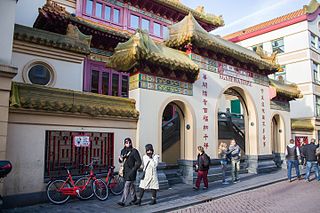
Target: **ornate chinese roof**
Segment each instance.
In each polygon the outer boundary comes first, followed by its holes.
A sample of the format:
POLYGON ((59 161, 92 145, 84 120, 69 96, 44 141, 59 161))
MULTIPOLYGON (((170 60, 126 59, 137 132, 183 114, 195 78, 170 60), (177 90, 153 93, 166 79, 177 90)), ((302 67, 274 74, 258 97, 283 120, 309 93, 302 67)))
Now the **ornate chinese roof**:
POLYGON ((39 8, 39 14, 34 24, 34 28, 37 28, 61 34, 66 34, 68 24, 71 24, 78 27, 80 31, 86 34, 91 34, 102 37, 110 39, 111 38, 115 39, 118 41, 125 41, 129 39, 130 35, 128 32, 119 29, 114 27, 108 26, 108 25, 95 22, 85 19, 81 18, 67 12, 64 7, 60 6, 56 3, 49 0, 42 8, 39 8))
MULTIPOLYGON (((243 40, 239 38, 258 31, 263 30, 276 25, 284 22, 288 22, 288 25, 295 24, 288 21, 301 17, 302 18, 296 21, 300 21, 307 20, 307 14, 311 14, 315 12, 319 7, 320 4, 315 0, 311 0, 309 4, 304 6, 303 9, 300 9, 282 16, 278 17, 268 21, 258 24, 228 35, 224 36, 224 39, 230 40, 235 42, 243 40)), ((284 25, 280 27, 284 27, 286 25, 284 25)))
POLYGON ((222 16, 218 16, 210 14, 205 13, 204 8, 203 6, 199 6, 195 9, 192 9, 186 6, 179 1, 181 0, 154 0, 154 2, 157 2, 165 6, 167 6, 175 9, 182 12, 186 15, 189 13, 191 13, 197 20, 214 26, 215 27, 210 29, 212 30, 213 29, 224 25, 224 21, 222 18, 222 16))
POLYGON ((195 81, 197 77, 199 72, 199 68, 184 52, 167 47, 164 45, 155 43, 144 31, 138 30, 127 42, 123 43, 119 43, 115 50, 114 54, 108 58, 106 65, 121 71, 129 71, 133 68, 138 66, 146 62, 153 64, 160 67, 164 67, 171 70, 177 70, 191 74, 193 77, 192 81, 195 81))
POLYGON ((270 79, 269 78, 270 85, 276 89, 277 95, 282 95, 280 96, 288 97, 290 101, 291 100, 299 98, 302 98, 303 96, 301 93, 301 92, 296 84, 288 84, 278 81, 270 79))
POLYGON ((188 44, 192 43, 191 44, 204 49, 210 50, 214 52, 223 54, 245 63, 250 63, 256 65, 259 69, 268 71, 268 73, 272 73, 276 71, 279 67, 278 65, 270 63, 266 60, 264 60, 255 52, 241 46, 228 41, 218 36, 212 35, 207 32, 200 26, 191 13, 182 20, 182 21, 171 26, 169 28, 170 35, 168 40, 165 42, 167 46, 175 48, 183 47, 188 44))
POLYGON ((310 119, 291 119, 291 128, 292 130, 313 131, 315 128, 314 122, 310 119))
POLYGON ((132 99, 117 97, 96 94, 63 89, 53 88, 38 85, 18 83, 13 82, 10 101, 10 109, 18 109, 34 111, 62 113, 73 114, 96 117, 103 117, 133 119, 138 119, 139 113, 135 108, 135 101, 132 99))
POLYGON ((74 26, 70 26, 70 30, 68 31, 67 35, 63 35, 42 30, 16 24, 14 30, 14 39, 17 40, 24 41, 32 43, 40 44, 46 46, 60 49, 79 53, 88 55, 90 52, 90 41, 91 37, 89 36, 87 37, 78 31, 74 26))

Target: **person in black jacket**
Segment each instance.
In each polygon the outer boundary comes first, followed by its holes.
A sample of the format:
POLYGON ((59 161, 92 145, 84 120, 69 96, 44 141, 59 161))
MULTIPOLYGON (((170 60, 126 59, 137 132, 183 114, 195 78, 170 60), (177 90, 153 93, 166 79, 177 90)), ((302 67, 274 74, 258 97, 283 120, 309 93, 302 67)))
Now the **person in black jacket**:
POLYGON ((136 178, 137 171, 140 167, 142 162, 141 163, 141 158, 139 153, 136 149, 132 147, 132 142, 130 138, 126 138, 124 141, 125 146, 121 151, 121 153, 119 157, 119 162, 124 164, 124 168, 123 172, 125 183, 124 190, 121 199, 118 203, 121 206, 125 206, 129 193, 130 193, 132 199, 130 203, 129 204, 131 205, 135 203, 137 199, 136 194, 134 182, 135 182, 136 178))
POLYGON ((210 162, 210 157, 204 152, 204 148, 202 146, 198 146, 197 148, 198 152, 196 168, 197 174, 197 178, 196 182, 195 187, 193 187, 194 190, 198 190, 200 186, 201 181, 203 178, 204 185, 203 189, 205 190, 208 189, 208 178, 207 178, 210 162))
POLYGON ((317 145, 315 145, 315 139, 311 139, 310 144, 305 145, 303 149, 303 155, 304 155, 306 159, 306 163, 307 169, 305 178, 306 182, 309 182, 310 173, 313 166, 315 166, 314 167, 316 178, 319 182, 320 181, 318 164, 317 163, 317 158, 316 153, 317 145))

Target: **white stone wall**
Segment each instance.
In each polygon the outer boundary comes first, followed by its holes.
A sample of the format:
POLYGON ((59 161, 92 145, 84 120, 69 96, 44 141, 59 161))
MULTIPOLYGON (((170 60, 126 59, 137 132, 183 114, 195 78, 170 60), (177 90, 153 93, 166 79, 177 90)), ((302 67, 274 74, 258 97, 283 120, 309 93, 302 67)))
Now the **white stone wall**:
POLYGON ((138 148, 142 149, 146 143, 150 143, 155 144, 155 151, 161 155, 161 125, 163 109, 172 101, 178 104, 182 102, 183 109, 182 110, 185 115, 185 125, 190 124, 191 128, 187 131, 185 127, 184 134, 185 145, 181 147, 182 154, 181 158, 191 160, 196 158, 196 146, 203 145, 204 140, 203 137, 203 112, 202 82, 201 77, 204 72, 208 77, 208 101, 207 108, 208 106, 209 123, 208 140, 209 146, 206 151, 212 158, 217 157, 218 139, 218 127, 217 114, 220 103, 220 98, 225 90, 231 87, 237 87, 243 89, 249 112, 249 120, 246 120, 246 134, 248 146, 246 154, 256 155, 259 154, 272 154, 268 145, 270 142, 270 130, 271 128, 269 120, 271 120, 270 103, 268 93, 268 87, 252 84, 252 87, 238 84, 219 79, 219 74, 201 70, 200 79, 194 83, 193 92, 193 96, 189 96, 156 91, 144 89, 137 89, 130 91, 130 98, 135 98, 137 110, 140 112, 140 117, 138 122, 137 137, 138 148), (264 89, 265 104, 266 132, 266 147, 262 143, 262 126, 261 89, 264 89))
POLYGON ((135 144, 136 126, 135 122, 131 122, 112 120, 90 119, 86 118, 65 116, 60 116, 56 114, 48 115, 35 115, 14 113, 10 113, 8 131, 8 137, 7 154, 8 158, 12 163, 13 169, 6 179, 5 189, 5 195, 12 195, 45 191, 46 183, 44 183, 45 157, 45 144, 46 140, 45 135, 47 130, 60 131, 74 131, 97 132, 114 132, 114 162, 117 171, 119 166, 118 157, 123 146, 123 139, 130 136, 135 144))
POLYGON ((17 53, 13 52, 13 57, 12 62, 14 66, 18 67, 18 73, 13 80, 19 82, 25 82, 22 75, 24 68, 29 62, 34 61, 43 61, 48 63, 54 69, 56 78, 55 83, 52 87, 58 88, 69 89, 79 91, 83 91, 83 73, 84 69, 83 60, 81 63, 77 63, 68 61, 53 59, 46 57, 36 56, 28 54, 21 53, 17 53))

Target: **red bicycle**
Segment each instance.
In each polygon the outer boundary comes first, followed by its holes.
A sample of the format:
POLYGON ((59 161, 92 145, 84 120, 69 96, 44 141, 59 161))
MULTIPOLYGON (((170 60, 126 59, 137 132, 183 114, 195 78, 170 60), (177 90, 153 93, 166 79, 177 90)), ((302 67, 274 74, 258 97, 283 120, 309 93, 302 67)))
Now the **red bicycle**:
POLYGON ((62 204, 66 202, 71 196, 76 196, 80 199, 85 200, 90 199, 94 195, 100 200, 106 200, 108 197, 108 187, 106 183, 101 179, 96 178, 96 176, 93 171, 93 166, 94 160, 88 166, 90 170, 90 175, 82 177, 75 182, 73 181, 72 176, 68 168, 64 168, 67 170, 67 180, 55 180, 49 183, 47 187, 47 196, 50 201, 55 204, 62 204))
POLYGON ((124 186, 125 182, 123 177, 114 174, 114 166, 109 166, 108 169, 108 173, 106 178, 106 182, 108 187, 109 190, 110 188, 111 193, 115 195, 119 195, 122 194, 123 190, 124 190, 124 186))

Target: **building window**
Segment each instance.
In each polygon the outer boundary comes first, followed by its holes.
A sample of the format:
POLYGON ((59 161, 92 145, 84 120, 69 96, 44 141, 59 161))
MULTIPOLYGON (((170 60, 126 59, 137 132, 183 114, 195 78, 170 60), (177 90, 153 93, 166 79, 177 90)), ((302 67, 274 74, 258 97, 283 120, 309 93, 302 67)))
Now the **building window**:
POLYGON ((314 78, 314 82, 318 83, 320 79, 319 78, 319 64, 315 62, 313 62, 312 66, 314 78))
POLYGON ((154 21, 153 27, 153 31, 154 35, 158 36, 159 38, 161 35, 161 25, 155 22, 154 21))
POLYGON ((311 42, 310 40, 311 44, 311 47, 316 49, 316 45, 317 46, 316 44, 318 39, 317 40, 317 36, 312 33, 311 34, 311 42))
POLYGON ((142 18, 142 25, 141 26, 142 30, 144 30, 148 32, 150 31, 150 21, 146 19, 142 18))
POLYGON ((115 96, 128 97, 129 85, 129 75, 126 73, 121 73, 116 71, 109 68, 106 68, 104 63, 100 62, 96 62, 87 60, 86 63, 84 86, 85 91, 106 95, 115 96))
POLYGON ((255 53, 257 50, 259 46, 262 50, 263 48, 263 44, 261 44, 263 43, 252 46, 252 49, 255 53))
POLYGON ((271 42, 272 44, 272 50, 273 52, 277 51, 277 53, 283 53, 284 51, 284 43, 283 38, 282 38, 275 40, 271 42))
POLYGON ((23 78, 23 80, 27 83, 42 85, 48 86, 52 86, 55 82, 56 74, 54 70, 51 65, 50 66, 47 62, 41 61, 32 61, 25 65, 25 66, 22 72, 23 78))
POLYGON ((131 14, 130 19, 130 27, 134 29, 140 28, 139 27, 139 17, 131 14))
POLYGON ((316 116, 319 117, 320 115, 320 96, 316 96, 316 116))
POLYGON ((109 21, 111 21, 111 7, 107 6, 105 8, 105 19, 109 21))
POLYGON ((83 12, 84 15, 90 16, 93 18, 98 18, 96 19, 107 21, 116 24, 120 24, 121 20, 121 9, 116 7, 113 5, 109 5, 104 2, 106 1, 100 0, 83 0, 85 6, 83 7, 85 8, 83 12))
POLYGON ((113 12, 113 22, 116 23, 120 23, 120 10, 118 9, 114 9, 113 12))
POLYGON ((85 13, 88 15, 92 15, 93 5, 93 0, 87 0, 86 2, 85 13))
POLYGON ((284 64, 282 67, 281 65, 282 71, 280 72, 276 72, 274 75, 274 79, 280 81, 284 82, 285 80, 286 82, 286 68, 284 64))
POLYGON ((148 17, 143 17, 137 14, 130 14, 130 17, 129 24, 128 24, 132 30, 139 28, 150 33, 152 35, 158 37, 163 38, 167 30, 167 28, 166 26, 159 23, 155 22, 151 19, 146 18, 148 17))
POLYGON ((169 31, 168 27, 164 26, 163 27, 163 37, 164 39, 168 39, 169 37, 169 31))

